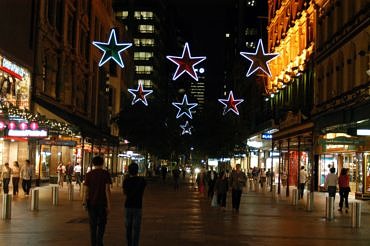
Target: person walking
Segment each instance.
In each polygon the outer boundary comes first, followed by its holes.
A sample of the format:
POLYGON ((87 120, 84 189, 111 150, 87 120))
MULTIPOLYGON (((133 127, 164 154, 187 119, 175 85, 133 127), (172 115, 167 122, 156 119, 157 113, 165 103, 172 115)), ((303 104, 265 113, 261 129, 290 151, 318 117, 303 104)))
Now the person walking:
POLYGON ((241 166, 240 164, 236 164, 236 169, 232 171, 231 175, 230 176, 230 185, 232 189, 232 204, 233 212, 238 212, 239 210, 241 197, 243 188, 246 184, 246 180, 247 180, 245 173, 241 171, 241 166))
POLYGON ((13 194, 14 196, 18 195, 19 187, 20 174, 20 170, 19 166, 18 161, 14 161, 14 163, 12 169, 12 178, 13 190, 13 194))
POLYGON ((178 166, 177 166, 173 169, 172 173, 174 182, 174 189, 177 191, 179 189, 179 185, 180 173, 181 173, 178 166))
POLYGON ((76 180, 76 184, 78 184, 81 189, 81 167, 79 163, 76 163, 75 167, 74 165, 74 171, 73 169, 75 176, 76 180))
POLYGON ((72 180, 74 169, 74 165, 70 162, 69 161, 65 169, 65 173, 66 177, 67 185, 71 185, 72 184, 72 180))
POLYGON ((33 171, 29 160, 26 160, 25 163, 25 165, 23 165, 20 171, 20 177, 22 180, 22 187, 25 194, 27 197, 29 194, 29 192, 31 188, 33 171))
POLYGON ((83 205, 88 212, 90 229, 90 241, 92 246, 103 246, 103 239, 105 231, 105 227, 107 222, 107 216, 110 210, 111 206, 111 193, 110 186, 112 183, 110 175, 107 170, 103 169, 104 160, 101 156, 96 156, 91 160, 94 167, 94 169, 86 174, 86 178, 84 183, 85 191, 83 201, 83 205))
POLYGON ((338 211, 342 212, 343 204, 344 202, 345 204, 345 208, 346 208, 345 212, 348 213, 348 207, 349 209, 348 200, 348 196, 350 191, 349 180, 348 169, 346 168, 342 168, 341 171, 341 173, 338 179, 339 188, 339 192, 340 198, 339 207, 338 211))
POLYGON ((129 175, 123 182, 122 189, 123 187, 123 192, 126 197, 125 204, 125 215, 126 237, 128 246, 138 246, 139 242, 141 226, 142 212, 142 202, 144 191, 146 186, 146 182, 144 178, 138 176, 138 163, 132 162, 128 167, 128 171, 129 175))
POLYGON ((307 174, 307 173, 304 168, 306 167, 302 166, 299 174, 299 194, 298 199, 303 199, 304 191, 307 180, 308 175, 307 174))
POLYGON ((223 212, 224 211, 226 210, 226 202, 228 187, 228 180, 225 172, 220 172, 219 176, 215 184, 215 192, 213 193, 217 194, 217 202, 223 212))
POLYGON ((333 167, 330 168, 330 172, 327 176, 325 182, 325 189, 328 191, 329 197, 334 197, 335 200, 336 191, 338 182, 338 177, 335 173, 335 170, 337 170, 333 167))
POLYGON ((63 163, 64 162, 59 162, 58 166, 57 167, 58 183, 62 188, 63 186, 64 181, 64 177, 66 170, 66 169, 63 163))
POLYGON ((215 184, 217 179, 217 172, 215 171, 214 170, 212 166, 211 166, 209 171, 208 171, 206 176, 208 188, 208 198, 211 199, 212 199, 214 191, 215 184))
POLYGON ((10 167, 8 162, 6 162, 3 167, 2 170, 1 176, 3 184, 3 190, 4 194, 8 194, 9 190, 9 185, 12 171, 10 167))

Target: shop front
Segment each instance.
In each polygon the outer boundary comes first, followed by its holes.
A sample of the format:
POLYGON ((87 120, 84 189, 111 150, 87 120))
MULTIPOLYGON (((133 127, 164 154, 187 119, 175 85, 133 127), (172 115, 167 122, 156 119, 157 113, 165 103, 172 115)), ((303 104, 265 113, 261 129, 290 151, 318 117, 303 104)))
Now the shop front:
POLYGON ((348 173, 350 178, 350 184, 351 192, 355 194, 358 199, 370 199, 370 137, 362 136, 353 136, 346 133, 328 133, 319 137, 319 146, 318 150, 319 158, 319 186, 321 190, 323 189, 326 175, 328 174, 331 167, 334 167, 339 176, 340 171, 344 168, 348 169, 348 173))

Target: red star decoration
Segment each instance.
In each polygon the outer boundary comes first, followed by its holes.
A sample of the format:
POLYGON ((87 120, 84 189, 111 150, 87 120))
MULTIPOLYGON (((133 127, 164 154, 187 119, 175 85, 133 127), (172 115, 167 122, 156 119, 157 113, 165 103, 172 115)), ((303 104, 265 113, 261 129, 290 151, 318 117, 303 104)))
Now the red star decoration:
POLYGON ((144 90, 143 87, 142 83, 139 82, 137 89, 128 89, 128 90, 134 97, 132 101, 132 105, 139 101, 141 101, 146 107, 148 104, 146 99, 146 95, 147 96, 153 92, 153 90, 144 90))
POLYGON ((232 111, 236 114, 239 115, 239 110, 238 112, 237 105, 238 105, 244 101, 243 99, 234 99, 233 93, 234 92, 230 91, 228 97, 228 99, 218 99, 218 101, 224 105, 225 105, 224 109, 223 114, 224 115, 231 110, 232 111))
POLYGON ((198 77, 195 71, 194 65, 195 66, 207 58, 205 57, 193 57, 191 56, 188 43, 185 43, 184 49, 181 57, 171 56, 166 56, 167 60, 168 59, 177 65, 177 68, 173 76, 173 80, 175 80, 179 77, 185 72, 198 82, 198 77))

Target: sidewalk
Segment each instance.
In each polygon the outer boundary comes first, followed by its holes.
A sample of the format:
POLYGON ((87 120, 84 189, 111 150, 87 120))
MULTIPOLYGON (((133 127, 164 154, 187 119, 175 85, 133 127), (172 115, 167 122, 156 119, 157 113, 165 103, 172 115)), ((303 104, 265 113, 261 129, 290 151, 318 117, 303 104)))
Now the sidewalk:
MULTIPOLYGON (((249 192, 243 195, 239 214, 233 214, 231 210, 231 196, 227 201, 227 211, 223 212, 216 208, 211 208, 209 199, 203 197, 188 183, 182 183, 179 192, 174 190, 169 176, 165 185, 157 178, 148 179, 148 185, 144 195, 143 221, 140 245, 146 246, 155 245, 187 246, 192 245, 210 245, 214 246, 223 245, 329 245, 370 245, 370 213, 369 202, 362 202, 362 220, 360 228, 352 228, 350 222, 350 213, 346 214, 335 211, 335 218, 331 221, 325 220, 325 193, 314 193, 314 211, 308 213, 305 209, 305 200, 300 200, 296 206, 291 205, 290 200, 283 196, 277 200, 273 200, 270 192, 249 192)), ((66 186, 59 192, 59 206, 52 206, 51 191, 50 186, 40 187, 39 211, 29 211, 30 197, 13 198, 11 220, 0 220, 0 245, 40 245, 44 246, 81 245, 89 245, 89 231, 87 215, 82 208, 77 186, 75 188, 74 201, 69 201, 66 186)), ((125 245, 125 234, 123 214, 123 196, 120 188, 113 184, 112 209, 107 225, 105 237, 105 246, 125 245)), ((336 205, 339 200, 337 196, 336 205)))

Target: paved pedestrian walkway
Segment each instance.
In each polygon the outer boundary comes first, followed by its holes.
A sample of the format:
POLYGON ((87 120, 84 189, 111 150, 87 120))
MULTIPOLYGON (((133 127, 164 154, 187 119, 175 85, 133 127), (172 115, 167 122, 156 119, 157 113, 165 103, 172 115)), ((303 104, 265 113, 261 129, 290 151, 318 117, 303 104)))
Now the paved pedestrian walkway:
MULTIPOLYGON (((243 194, 239 214, 233 214, 231 210, 231 200, 228 196, 228 206, 226 212, 210 207, 210 201, 198 193, 191 184, 183 181, 179 191, 175 191, 169 176, 165 185, 157 178, 150 178, 144 196, 143 222, 140 245, 146 246, 157 245, 170 246, 209 245, 213 246, 224 245, 293 245, 370 245, 370 208, 368 202, 362 202, 362 219, 360 228, 352 228, 350 222, 350 214, 335 212, 335 218, 331 221, 325 220, 325 193, 315 193, 314 211, 308 213, 305 208, 305 200, 300 200, 296 206, 291 205, 289 198, 281 197, 274 201, 270 192, 250 192, 243 194)), ((56 207, 52 204, 51 187, 44 186, 40 188, 39 211, 30 211, 30 197, 22 196, 13 198, 11 220, 0 220, 0 245, 22 246, 27 245, 53 246, 72 245, 89 245, 89 231, 87 215, 82 208, 78 188, 75 186, 74 201, 69 201, 66 186, 60 190, 59 203, 56 207)), ((105 246, 125 245, 125 234, 123 214, 123 196, 120 188, 114 183, 113 188, 112 210, 109 216, 105 237, 105 246)))

